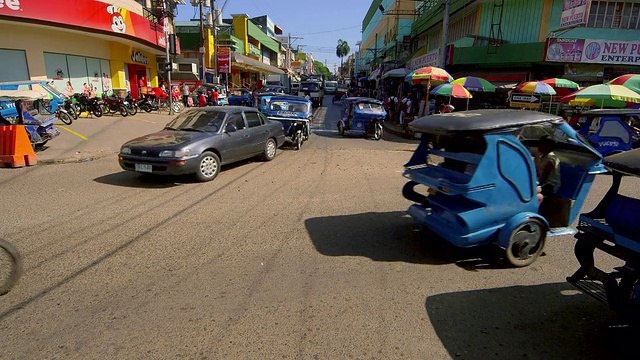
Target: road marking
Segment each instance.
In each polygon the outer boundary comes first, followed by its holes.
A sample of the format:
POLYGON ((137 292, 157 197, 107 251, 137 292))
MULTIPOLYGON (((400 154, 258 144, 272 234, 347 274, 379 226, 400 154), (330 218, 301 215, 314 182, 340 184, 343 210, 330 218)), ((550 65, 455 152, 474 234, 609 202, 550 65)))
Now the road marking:
POLYGON ((75 135, 82 139, 86 141, 88 140, 88 138, 66 127, 61 125, 56 125, 57 127, 67 131, 74 135, 75 135))
POLYGON ((127 118, 139 121, 150 123, 152 124, 156 124, 156 122, 148 120, 138 118, 134 117, 130 117, 132 118, 127 117, 127 118))

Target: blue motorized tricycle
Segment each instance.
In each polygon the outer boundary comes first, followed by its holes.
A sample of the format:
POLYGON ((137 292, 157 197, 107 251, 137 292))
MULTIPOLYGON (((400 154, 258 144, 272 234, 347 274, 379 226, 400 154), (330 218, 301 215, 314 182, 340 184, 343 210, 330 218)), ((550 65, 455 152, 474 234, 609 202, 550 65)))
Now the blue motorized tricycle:
POLYGON ((350 132, 363 133, 365 137, 370 137, 376 140, 381 140, 383 133, 383 124, 387 114, 384 108, 384 103, 376 99, 363 97, 350 97, 343 100, 343 102, 340 114, 341 117, 337 124, 339 134, 343 136, 350 132))
POLYGON ((571 234, 576 232, 568 227, 576 217, 590 189, 595 174, 605 171, 600 154, 577 134, 561 117, 533 111, 509 110, 474 110, 427 116, 413 121, 408 127, 421 135, 421 143, 405 167, 404 176, 410 180, 403 188, 404 197, 414 202, 408 209, 409 214, 430 231, 456 246, 464 248, 485 245, 496 245, 505 250, 506 258, 511 265, 519 267, 533 263, 542 252, 547 236, 571 234), (545 143, 552 141, 555 145, 554 154, 558 187, 543 196, 537 182, 536 159, 541 159, 538 150, 544 136, 545 143))
POLYGON ((266 111, 266 115, 269 119, 280 121, 283 125, 285 136, 285 141, 294 145, 297 151, 300 149, 304 141, 309 139, 310 131, 310 124, 313 120, 312 105, 310 100, 298 96, 284 95, 271 97, 266 111))
MULTIPOLYGON (((640 200, 630 186, 620 188, 622 183, 632 184, 640 175, 640 148, 606 157, 602 163, 611 171, 612 186, 593 211, 580 215, 576 234, 575 255, 581 267, 566 280, 582 291, 603 303, 637 325, 640 318, 640 200), (597 249, 621 261, 622 265, 605 271, 596 266, 594 255, 597 249)), ((604 260, 600 256, 597 260, 604 260)))
POLYGON ((48 106, 49 99, 46 95, 35 90, 0 90, 0 126, 9 125, 24 125, 32 146, 36 150, 41 150, 48 141, 59 135, 59 130, 53 125, 57 115, 49 113, 45 108, 48 106))
POLYGON ((264 114, 267 114, 269 106, 269 103, 272 97, 277 96, 281 96, 282 94, 281 93, 269 92, 261 92, 256 95, 256 100, 258 109, 264 114))
POLYGON ((639 131, 637 127, 640 122, 640 109, 598 109, 587 111, 582 113, 577 124, 579 134, 588 140, 590 144, 600 152, 604 157, 614 154, 630 150, 639 146, 640 136, 639 131))

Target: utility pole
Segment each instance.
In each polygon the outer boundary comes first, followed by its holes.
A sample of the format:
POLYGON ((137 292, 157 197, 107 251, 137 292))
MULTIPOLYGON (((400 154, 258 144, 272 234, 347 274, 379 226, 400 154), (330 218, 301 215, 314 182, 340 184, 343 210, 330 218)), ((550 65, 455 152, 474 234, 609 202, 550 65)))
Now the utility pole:
POLYGON ((214 75, 218 80, 219 83, 220 81, 218 71, 218 43, 217 24, 216 26, 217 19, 217 15, 215 9, 215 0, 211 1, 212 24, 212 25, 214 40, 214 75))
POLYGON ((166 58, 166 67, 168 85, 167 88, 169 95, 168 99, 169 101, 169 115, 173 115, 172 96, 171 72, 172 70, 170 66, 171 62, 169 44, 169 32, 168 34, 169 22, 166 2, 167 0, 163 0, 163 11, 164 15, 163 28, 165 38, 166 58))
POLYGON ((440 53, 440 67, 444 70, 446 63, 446 58, 447 54, 446 53, 448 37, 449 18, 450 8, 450 0, 444 0, 445 5, 443 17, 442 39, 440 53))
POLYGON ((201 59, 201 70, 200 78, 202 81, 205 77, 205 51, 204 53, 205 47, 204 48, 205 38, 204 32, 203 11, 203 4, 204 0, 199 0, 198 3, 199 3, 200 21, 200 45, 199 52, 201 59))

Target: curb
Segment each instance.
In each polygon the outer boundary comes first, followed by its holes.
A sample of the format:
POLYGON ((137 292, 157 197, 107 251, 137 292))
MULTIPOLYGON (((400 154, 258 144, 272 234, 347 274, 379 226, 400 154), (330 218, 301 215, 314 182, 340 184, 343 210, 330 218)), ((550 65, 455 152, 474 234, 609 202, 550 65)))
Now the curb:
POLYGON ((80 158, 73 157, 52 159, 37 160, 37 165, 48 165, 63 164, 78 163, 89 162, 93 161, 110 156, 119 154, 117 150, 113 152, 103 153, 96 155, 88 156, 80 158))
POLYGON ((385 131, 394 135, 400 137, 407 139, 416 139, 415 136, 412 131, 408 130, 403 130, 400 128, 389 125, 386 122, 382 124, 385 131))

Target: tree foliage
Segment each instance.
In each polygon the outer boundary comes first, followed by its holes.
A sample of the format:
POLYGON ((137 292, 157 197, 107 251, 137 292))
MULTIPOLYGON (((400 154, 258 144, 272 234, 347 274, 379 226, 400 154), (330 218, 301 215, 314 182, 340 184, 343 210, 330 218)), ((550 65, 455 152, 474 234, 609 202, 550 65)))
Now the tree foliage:
POLYGON ((329 70, 321 61, 315 60, 314 62, 315 74, 319 74, 323 75, 328 76, 331 74, 329 70))
POLYGON ((338 44, 336 48, 336 55, 340 58, 342 59, 343 57, 348 55, 350 51, 350 48, 347 42, 348 41, 346 41, 342 39, 338 39, 338 44))

